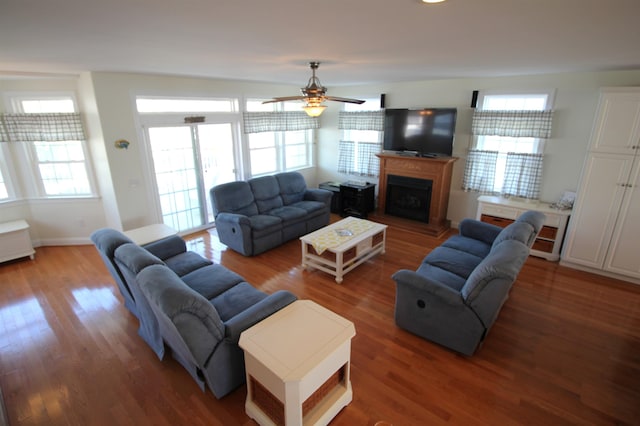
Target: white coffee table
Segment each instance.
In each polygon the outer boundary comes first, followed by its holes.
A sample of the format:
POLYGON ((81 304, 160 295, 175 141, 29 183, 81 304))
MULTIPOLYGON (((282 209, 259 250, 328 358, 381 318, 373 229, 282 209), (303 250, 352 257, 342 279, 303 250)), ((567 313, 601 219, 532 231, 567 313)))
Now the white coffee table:
POLYGON ((342 283, 345 274, 376 255, 385 253, 386 231, 387 225, 353 217, 348 217, 304 236, 300 237, 302 248, 302 266, 311 269, 318 269, 335 276, 338 284, 342 283), (340 234, 345 231, 353 231, 351 236, 340 234))
POLYGON ((261 425, 326 425, 343 408, 351 402, 353 394, 350 379, 350 358, 351 340, 356 333, 353 323, 310 300, 298 300, 241 333, 239 346, 244 350, 247 382, 247 396, 245 407, 247 414, 261 425))

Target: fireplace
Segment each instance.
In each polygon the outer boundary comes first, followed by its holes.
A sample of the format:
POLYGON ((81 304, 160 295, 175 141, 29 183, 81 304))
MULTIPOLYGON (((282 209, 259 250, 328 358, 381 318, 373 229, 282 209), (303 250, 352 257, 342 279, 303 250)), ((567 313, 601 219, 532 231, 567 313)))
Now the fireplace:
POLYGON ((428 223, 433 181, 425 179, 394 175, 387 175, 387 183, 385 213, 392 215, 428 223))
MULTIPOLYGON (((413 178, 431 181, 430 202, 425 208, 428 212, 426 217, 417 220, 397 217, 397 224, 406 224, 419 232, 423 232, 437 237, 441 236, 450 229, 450 222, 447 218, 447 210, 449 198, 453 165, 457 158, 452 157, 425 158, 404 156, 384 152, 375 155, 380 159, 380 171, 378 201, 378 210, 381 214, 387 212, 388 176, 413 178)), ((405 204, 412 204, 412 202, 405 202, 405 204)))

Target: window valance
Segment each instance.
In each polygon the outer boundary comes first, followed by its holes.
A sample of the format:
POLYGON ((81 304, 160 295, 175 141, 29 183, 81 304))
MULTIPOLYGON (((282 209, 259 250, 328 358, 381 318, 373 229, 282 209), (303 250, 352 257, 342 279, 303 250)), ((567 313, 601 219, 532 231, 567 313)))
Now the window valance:
POLYGON ((338 128, 344 130, 361 130, 384 131, 384 110, 374 110, 370 111, 339 111, 339 121, 338 128))
POLYGON ((303 111, 275 111, 271 112, 247 112, 243 113, 244 129, 245 134, 253 133, 283 131, 293 131, 313 129, 319 128, 319 120, 315 117, 310 117, 303 111))
POLYGON ((0 142, 29 142, 40 141, 47 142, 81 140, 85 140, 85 134, 83 128, 82 121, 79 113, 58 113, 36 114, 0 114, 0 142))
POLYGON ((519 137, 550 138, 553 118, 553 111, 517 110, 475 110, 473 115, 472 124, 472 135, 519 137))

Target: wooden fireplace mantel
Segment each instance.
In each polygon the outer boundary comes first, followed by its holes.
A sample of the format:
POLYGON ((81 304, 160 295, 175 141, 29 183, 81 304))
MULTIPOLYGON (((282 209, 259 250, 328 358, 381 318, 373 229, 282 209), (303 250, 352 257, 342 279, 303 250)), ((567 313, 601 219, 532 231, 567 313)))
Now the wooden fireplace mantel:
POLYGON ((429 212, 429 222, 421 228, 430 235, 439 236, 445 233, 450 227, 450 222, 447 218, 447 213, 453 164, 459 158, 455 157, 431 158, 413 157, 394 154, 381 153, 376 155, 380 158, 380 170, 378 204, 378 212, 382 213, 385 211, 387 188, 387 175, 396 175, 431 180, 432 184, 431 202, 429 212))

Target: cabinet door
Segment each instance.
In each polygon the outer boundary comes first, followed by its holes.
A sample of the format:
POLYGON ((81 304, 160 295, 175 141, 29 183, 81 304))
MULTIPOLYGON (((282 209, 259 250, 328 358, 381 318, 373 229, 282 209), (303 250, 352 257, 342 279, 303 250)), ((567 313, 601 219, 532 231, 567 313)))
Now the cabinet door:
POLYGON ((621 92, 617 91, 602 91, 596 115, 596 119, 591 138, 591 151, 627 154, 632 154, 637 150, 640 143, 640 91, 621 92))
POLYGON ((576 204, 571 217, 563 254, 563 259, 578 264, 599 269, 603 268, 605 258, 625 191, 625 185, 628 181, 634 157, 620 155, 595 153, 588 156, 584 169, 580 189, 577 195, 576 204))
POLYGON ((630 181, 631 187, 627 187, 624 196, 622 205, 617 219, 614 233, 605 263, 605 269, 609 271, 634 277, 640 278, 640 251, 639 247, 640 237, 640 189, 640 156, 635 162, 630 181))

